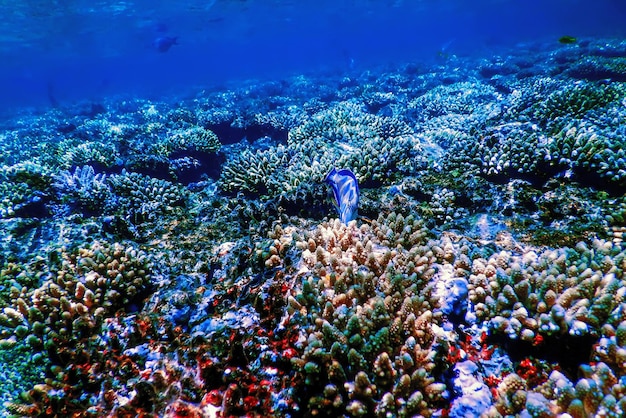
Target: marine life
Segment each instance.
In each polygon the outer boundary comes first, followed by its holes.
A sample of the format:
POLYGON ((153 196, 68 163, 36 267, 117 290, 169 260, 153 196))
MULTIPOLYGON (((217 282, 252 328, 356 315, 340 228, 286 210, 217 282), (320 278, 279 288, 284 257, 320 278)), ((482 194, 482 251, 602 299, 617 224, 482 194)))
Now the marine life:
MULTIPOLYGON (((464 26, 462 36, 445 25, 445 17, 463 2, 455 2, 420 30, 407 2, 401 7, 378 6, 362 23, 357 13, 344 25, 343 13, 311 35, 333 58, 335 68, 316 70, 314 45, 299 38, 276 44, 277 37, 312 28, 296 19, 302 2, 282 1, 227 6, 214 1, 214 15, 181 2, 143 16, 132 33, 147 47, 137 60, 117 42, 107 42, 107 64, 129 64, 112 71, 108 65, 92 79, 110 78, 112 82, 97 100, 69 79, 78 72, 53 71, 42 80, 14 83, 20 95, 32 84, 40 105, 22 108, 3 93, 0 103, 13 109, 0 117, 0 377, 0 416, 277 417, 552 417, 623 416, 626 409, 626 104, 624 41, 589 35, 571 45, 557 41, 562 26, 530 41, 511 42, 496 14, 489 13, 487 25, 464 26), (249 32, 240 14, 269 11, 273 19, 259 39, 233 49, 232 37, 249 32), (179 42, 164 25, 140 30, 160 16, 184 32, 186 48, 166 57, 161 55, 179 42), (261 75, 269 61, 294 75, 261 75), (443 33, 456 44, 442 46, 443 60, 432 56, 443 33), (376 43, 395 46, 377 66, 376 43), (415 37, 399 39, 395 26, 410 27, 415 37), (253 78, 238 79, 231 58, 253 78), (306 55, 306 71, 298 69, 297 50, 306 55), (187 78, 189 66, 202 80, 187 78), (53 80, 46 102, 45 80, 53 80)), ((47 22, 18 10, 10 15, 31 31, 16 28, 3 41, 2 56, 18 33, 45 33, 48 56, 65 44, 64 15, 47 22), (61 31, 39 29, 61 23, 61 31)), ((101 0, 90 11, 138 21, 131 2, 113 2, 108 13, 101 0)), ((123 27, 100 26, 96 35, 128 40, 123 27)), ((16 36, 20 41, 2 75, 10 74, 28 38, 16 36)), ((46 59, 29 46, 25 63, 46 67, 46 59)), ((53 61, 66 64, 84 59, 63 54, 53 61)), ((82 68, 101 64, 94 50, 82 68)))
POLYGON ((343 169, 337 170, 334 166, 326 176, 324 181, 332 187, 336 208, 338 211, 340 220, 344 224, 356 219, 359 200, 359 191, 358 182, 353 172, 348 169, 343 169))
POLYGON ((162 36, 164 37, 159 37, 154 40, 153 43, 154 48, 158 51, 162 53, 166 52, 174 45, 178 45, 178 37, 166 36, 162 36))
POLYGON ((577 38, 574 38, 576 37, 566 35, 559 38, 559 43, 566 44, 573 44, 577 42, 577 38))

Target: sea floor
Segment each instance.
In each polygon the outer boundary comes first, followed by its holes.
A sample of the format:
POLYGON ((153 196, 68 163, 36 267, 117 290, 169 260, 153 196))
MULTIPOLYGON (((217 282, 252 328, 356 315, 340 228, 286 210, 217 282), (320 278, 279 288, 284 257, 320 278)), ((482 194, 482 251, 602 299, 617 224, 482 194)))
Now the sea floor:
POLYGON ((302 76, 202 91, 158 101, 124 97, 23 112, 3 124, 0 133, 0 387, 5 416, 328 417, 606 416, 621 417, 626 406, 626 210, 626 42, 608 39, 583 39, 570 44, 527 44, 499 56, 472 58, 442 55, 436 64, 411 63, 366 71, 302 76), (325 177, 332 168, 352 170, 360 187, 357 219, 340 223, 325 177))

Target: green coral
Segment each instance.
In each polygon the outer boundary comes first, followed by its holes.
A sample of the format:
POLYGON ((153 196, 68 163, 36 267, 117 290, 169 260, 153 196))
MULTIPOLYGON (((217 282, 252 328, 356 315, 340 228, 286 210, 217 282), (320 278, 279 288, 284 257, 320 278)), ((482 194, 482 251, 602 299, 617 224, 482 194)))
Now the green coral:
POLYGON ((0 168, 0 217, 11 218, 20 215, 24 215, 28 213, 28 208, 40 205, 49 192, 49 188, 53 180, 52 176, 47 168, 37 163, 26 161, 6 167, 0 168))
POLYGON ((38 256, 31 259, 26 263, 22 263, 17 260, 10 260, 5 263, 0 271, 0 308, 8 306, 12 297, 15 298, 23 288, 36 288, 49 274, 49 260, 43 258, 38 256))
POLYGON ((528 114, 535 120, 545 126, 550 125, 561 118, 565 117, 570 118, 578 118, 583 116, 591 110, 603 107, 624 97, 624 89, 613 84, 571 83, 562 84, 556 91, 551 91, 545 98, 535 101, 528 110, 528 114))
MULTIPOLYGON (((96 241, 91 244, 69 250, 64 249, 58 252, 58 261, 52 265, 39 264, 45 274, 40 282, 33 285, 15 283, 10 294, 11 306, 4 307, 0 313, 0 346, 8 350, 0 352, 7 378, 19 372, 24 374, 11 383, 11 401, 19 400, 29 405, 6 403, 5 408, 21 415, 39 415, 40 410, 35 406, 41 395, 56 399, 69 396, 69 392, 84 393, 86 385, 100 384, 102 378, 96 374, 90 375, 90 379, 75 379, 77 366, 83 363, 94 367, 105 348, 102 325, 104 320, 124 311, 150 283, 151 264, 146 254, 134 246, 96 241), (26 384, 33 389, 18 398, 14 391, 26 384), (63 387, 55 396, 53 390, 63 387), (46 373, 44 381, 43 372, 45 368, 46 373)), ((68 400, 80 410, 88 401, 84 398, 68 400)), ((0 392, 6 389, 0 386, 0 392)))
POLYGON ((398 119, 378 116, 365 112, 360 105, 350 102, 342 102, 329 109, 321 111, 299 126, 290 131, 287 146, 279 145, 258 151, 245 150, 227 162, 223 168, 220 181, 223 190, 270 196, 297 194, 309 185, 321 183, 332 167, 346 167, 353 171, 360 183, 387 183, 404 174, 418 170, 426 164, 426 158, 422 153, 421 140, 408 125, 398 119))
POLYGON ((68 169, 72 167, 97 164, 106 167, 112 167, 118 162, 120 155, 114 143, 101 141, 84 141, 77 139, 66 139, 59 143, 55 152, 56 157, 54 162, 64 169, 68 169))
POLYGON ((10 294, 11 306, 5 307, 0 315, 0 334, 4 338, 9 338, 13 334, 20 338, 26 338, 26 342, 38 351, 44 349, 59 354, 78 355, 82 348, 74 345, 84 337, 98 333, 104 317, 125 308, 150 283, 150 263, 146 254, 135 247, 96 241, 90 245, 70 251, 60 251, 60 262, 50 267, 40 263, 43 274, 33 273, 41 279, 36 283, 31 280, 20 279, 18 284, 19 275, 13 280, 10 294), (74 348, 79 352, 71 352, 74 348))
POLYGON ((423 223, 411 217, 392 214, 374 221, 371 226, 341 225, 337 222, 324 223, 300 239, 297 245, 302 249, 302 262, 311 270, 304 274, 296 296, 289 300, 290 308, 307 314, 298 325, 306 332, 307 337, 303 344, 302 354, 291 361, 305 384, 308 409, 314 413, 329 415, 351 414, 358 410, 360 414, 372 413, 381 399, 394 398, 387 407, 399 416, 423 413, 429 402, 438 402, 442 386, 428 375, 438 361, 431 327, 433 322, 425 279, 435 272, 429 266, 435 259, 422 244, 426 241, 423 223), (429 400, 408 405, 406 401, 413 397, 429 400), (391 358, 403 358, 393 363, 391 358))
POLYGON ((194 151, 206 153, 215 153, 220 149, 221 144, 216 134, 211 130, 198 126, 179 130, 167 136, 161 147, 161 151, 164 155, 169 157, 173 153, 177 153, 194 151))
POLYGON ((111 187, 112 194, 107 204, 107 211, 114 214, 121 216, 123 220, 129 222, 141 236, 157 234, 164 227, 167 222, 172 222, 171 216, 179 214, 188 202, 189 194, 181 185, 143 175, 138 173, 131 173, 124 171, 120 174, 108 176, 107 180, 111 187))
POLYGON ((50 365, 48 358, 42 355, 33 355, 32 348, 22 342, 8 347, 0 348, 0 377, 0 402, 4 403, 8 401, 12 401, 18 398, 24 393, 44 380, 46 376, 46 371, 50 365))
POLYGON ((620 267, 626 258, 626 254, 620 246, 596 239, 591 247, 582 241, 573 248, 549 250, 539 254, 530 251, 521 256, 502 253, 495 254, 486 260, 475 259, 469 275, 470 299, 475 306, 480 319, 488 320, 493 332, 505 334, 514 339, 518 338, 529 341, 539 334, 546 336, 569 334, 575 336, 588 335, 599 336, 603 324, 612 322, 611 317, 615 310, 622 309, 621 302, 624 292, 622 284, 623 272, 620 267))

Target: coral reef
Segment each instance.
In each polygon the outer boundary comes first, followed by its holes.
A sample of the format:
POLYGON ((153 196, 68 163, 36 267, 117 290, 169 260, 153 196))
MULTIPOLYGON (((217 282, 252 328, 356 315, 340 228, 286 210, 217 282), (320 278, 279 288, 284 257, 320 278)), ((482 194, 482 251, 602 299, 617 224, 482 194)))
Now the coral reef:
POLYGON ((90 212, 96 212, 101 210, 111 196, 111 190, 106 181, 106 175, 102 173, 96 174, 93 166, 84 166, 82 167, 76 167, 73 172, 68 171, 64 171, 58 174, 53 185, 59 195, 61 201, 77 207, 78 209, 90 212))
MULTIPOLYGON (((103 323, 121 310, 130 309, 133 304, 140 303, 139 296, 150 284, 150 266, 145 254, 131 246, 95 242, 88 247, 60 254, 57 268, 44 271, 38 283, 32 283, 35 287, 28 287, 23 279, 18 281, 19 275, 12 280, 10 298, 14 307, 5 307, 0 315, 0 333, 4 348, 16 346, 21 350, 28 346, 35 353, 27 360, 29 365, 47 364, 49 375, 45 384, 37 384, 24 398, 31 406, 8 403, 7 409, 20 415, 31 415, 69 413, 87 400, 74 399, 75 394, 81 394, 85 387, 99 383, 94 376, 89 382, 89 367, 99 367, 97 362, 89 363, 98 358, 98 352, 104 349, 100 334, 103 323)), ((16 274, 16 270, 2 274, 16 274)))
POLYGON ((392 214, 367 226, 357 227, 354 222, 344 225, 336 221, 321 225, 298 242, 304 264, 298 272, 296 294, 289 298, 288 312, 307 334, 297 346, 303 353, 292 359, 297 375, 305 382, 302 389, 308 398, 307 410, 314 414, 329 416, 343 415, 360 416, 376 413, 398 415, 427 414, 428 407, 444 401, 448 397, 446 385, 437 380, 433 373, 442 360, 441 342, 436 339, 426 285, 435 272, 432 266, 435 255, 424 246, 426 234, 421 223, 413 218, 392 214))
POLYGON ((0 171, 0 190, 2 197, 2 201, 0 201, 0 218, 25 217, 33 217, 46 216, 47 212, 44 206, 49 197, 49 188, 52 182, 52 177, 50 171, 44 166, 30 161, 27 161, 9 166, 4 166, 0 171))
POLYGON ((108 176, 107 181, 111 189, 111 195, 106 204, 106 211, 119 218, 133 234, 137 239, 145 239, 158 233, 161 228, 166 228, 164 221, 176 222, 171 216, 182 212, 186 204, 188 196, 185 189, 178 184, 142 175, 138 173, 131 173, 124 171, 120 174, 108 176))
POLYGON ((306 184, 321 182, 333 166, 351 167, 360 183, 386 183, 392 177, 418 169, 427 163, 421 154, 420 141, 409 126, 397 119, 375 116, 364 111, 363 107, 351 102, 343 102, 330 109, 321 111, 289 131, 288 147, 280 145, 257 151, 245 150, 225 163, 220 180, 223 190, 234 192, 239 191, 251 194, 271 197, 281 194, 291 195, 298 192, 306 184))
POLYGON ((4 121, 0 133, 0 363, 2 416, 275 416, 380 417, 621 416, 625 408, 626 314, 626 204, 624 45, 615 41, 590 40, 576 45, 521 46, 509 54, 482 58, 442 56, 436 65, 414 64, 335 75, 297 76, 281 82, 253 82, 160 101, 132 98, 80 103, 4 121), (333 166, 350 169, 359 183, 359 217, 345 224, 336 219, 324 178, 333 166))

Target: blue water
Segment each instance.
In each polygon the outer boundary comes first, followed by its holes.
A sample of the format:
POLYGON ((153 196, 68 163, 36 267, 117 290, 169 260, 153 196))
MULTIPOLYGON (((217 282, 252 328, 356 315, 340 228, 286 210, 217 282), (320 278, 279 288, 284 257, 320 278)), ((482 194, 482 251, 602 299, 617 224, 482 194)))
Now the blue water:
POLYGON ((126 94, 154 98, 237 81, 247 78, 272 79, 303 73, 331 72, 337 73, 405 62, 431 62, 444 54, 464 56, 488 57, 520 44, 556 41, 560 36, 591 37, 623 37, 626 33, 626 2, 615 0, 451 1, 403 0, 367 1, 315 0, 104 1, 82 0, 3 2, 0 6, 2 33, 0 44, 0 111, 14 110, 24 106, 44 106, 71 103, 78 100, 97 100, 112 95, 126 94), (160 53, 154 46, 155 39, 176 36, 178 44, 160 53))

